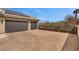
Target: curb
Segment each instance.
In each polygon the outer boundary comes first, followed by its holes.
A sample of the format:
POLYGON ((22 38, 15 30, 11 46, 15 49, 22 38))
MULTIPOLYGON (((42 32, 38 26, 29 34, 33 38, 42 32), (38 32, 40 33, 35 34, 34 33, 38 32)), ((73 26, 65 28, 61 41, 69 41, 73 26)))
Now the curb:
POLYGON ((69 35, 68 33, 67 36, 63 44, 61 49, 59 50, 62 51, 65 44, 69 35))

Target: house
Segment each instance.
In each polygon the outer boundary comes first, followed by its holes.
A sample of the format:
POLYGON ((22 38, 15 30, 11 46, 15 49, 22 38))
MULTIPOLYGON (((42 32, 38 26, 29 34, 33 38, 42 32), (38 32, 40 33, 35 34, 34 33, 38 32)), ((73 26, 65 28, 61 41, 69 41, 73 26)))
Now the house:
POLYGON ((38 20, 35 18, 24 14, 16 11, 6 9, 2 8, 0 8, 0 33, 14 32, 20 31, 24 31, 28 30, 37 29, 38 27, 38 20))

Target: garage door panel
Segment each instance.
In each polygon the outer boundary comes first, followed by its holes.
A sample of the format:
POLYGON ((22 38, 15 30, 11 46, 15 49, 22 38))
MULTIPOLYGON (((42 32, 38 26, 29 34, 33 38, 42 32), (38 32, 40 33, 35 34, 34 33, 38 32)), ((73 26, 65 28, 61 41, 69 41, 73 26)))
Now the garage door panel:
POLYGON ((27 22, 23 21, 6 21, 5 24, 5 28, 6 32, 11 32, 22 31, 26 31, 28 29, 28 25, 27 22))

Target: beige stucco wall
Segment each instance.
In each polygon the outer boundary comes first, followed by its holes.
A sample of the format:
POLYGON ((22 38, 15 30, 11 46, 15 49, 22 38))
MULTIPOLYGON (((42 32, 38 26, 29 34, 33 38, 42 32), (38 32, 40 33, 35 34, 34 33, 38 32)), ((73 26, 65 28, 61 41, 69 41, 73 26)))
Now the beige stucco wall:
POLYGON ((28 21, 28 30, 31 30, 31 21, 28 21))
POLYGON ((0 18, 0 34, 3 33, 5 33, 5 18, 0 18))

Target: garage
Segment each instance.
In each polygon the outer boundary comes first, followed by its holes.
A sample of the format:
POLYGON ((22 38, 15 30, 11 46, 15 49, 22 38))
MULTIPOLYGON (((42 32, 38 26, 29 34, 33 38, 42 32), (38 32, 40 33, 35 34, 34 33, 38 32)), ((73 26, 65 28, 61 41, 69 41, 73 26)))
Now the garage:
POLYGON ((28 29, 28 25, 27 21, 20 21, 10 20, 6 20, 5 23, 5 32, 13 32, 22 31, 26 31, 28 29))
POLYGON ((31 27, 32 31, 33 29, 37 29, 37 23, 35 22, 31 22, 31 27))
POLYGON ((11 10, 5 9, 0 9, 1 10, 5 13, 1 14, 0 19, 1 22, 0 25, 1 30, 0 28, 0 33, 6 33, 15 32, 24 31, 28 31, 32 29, 37 29, 38 28, 38 24, 37 26, 39 20, 31 16, 29 16, 23 13, 11 10))

